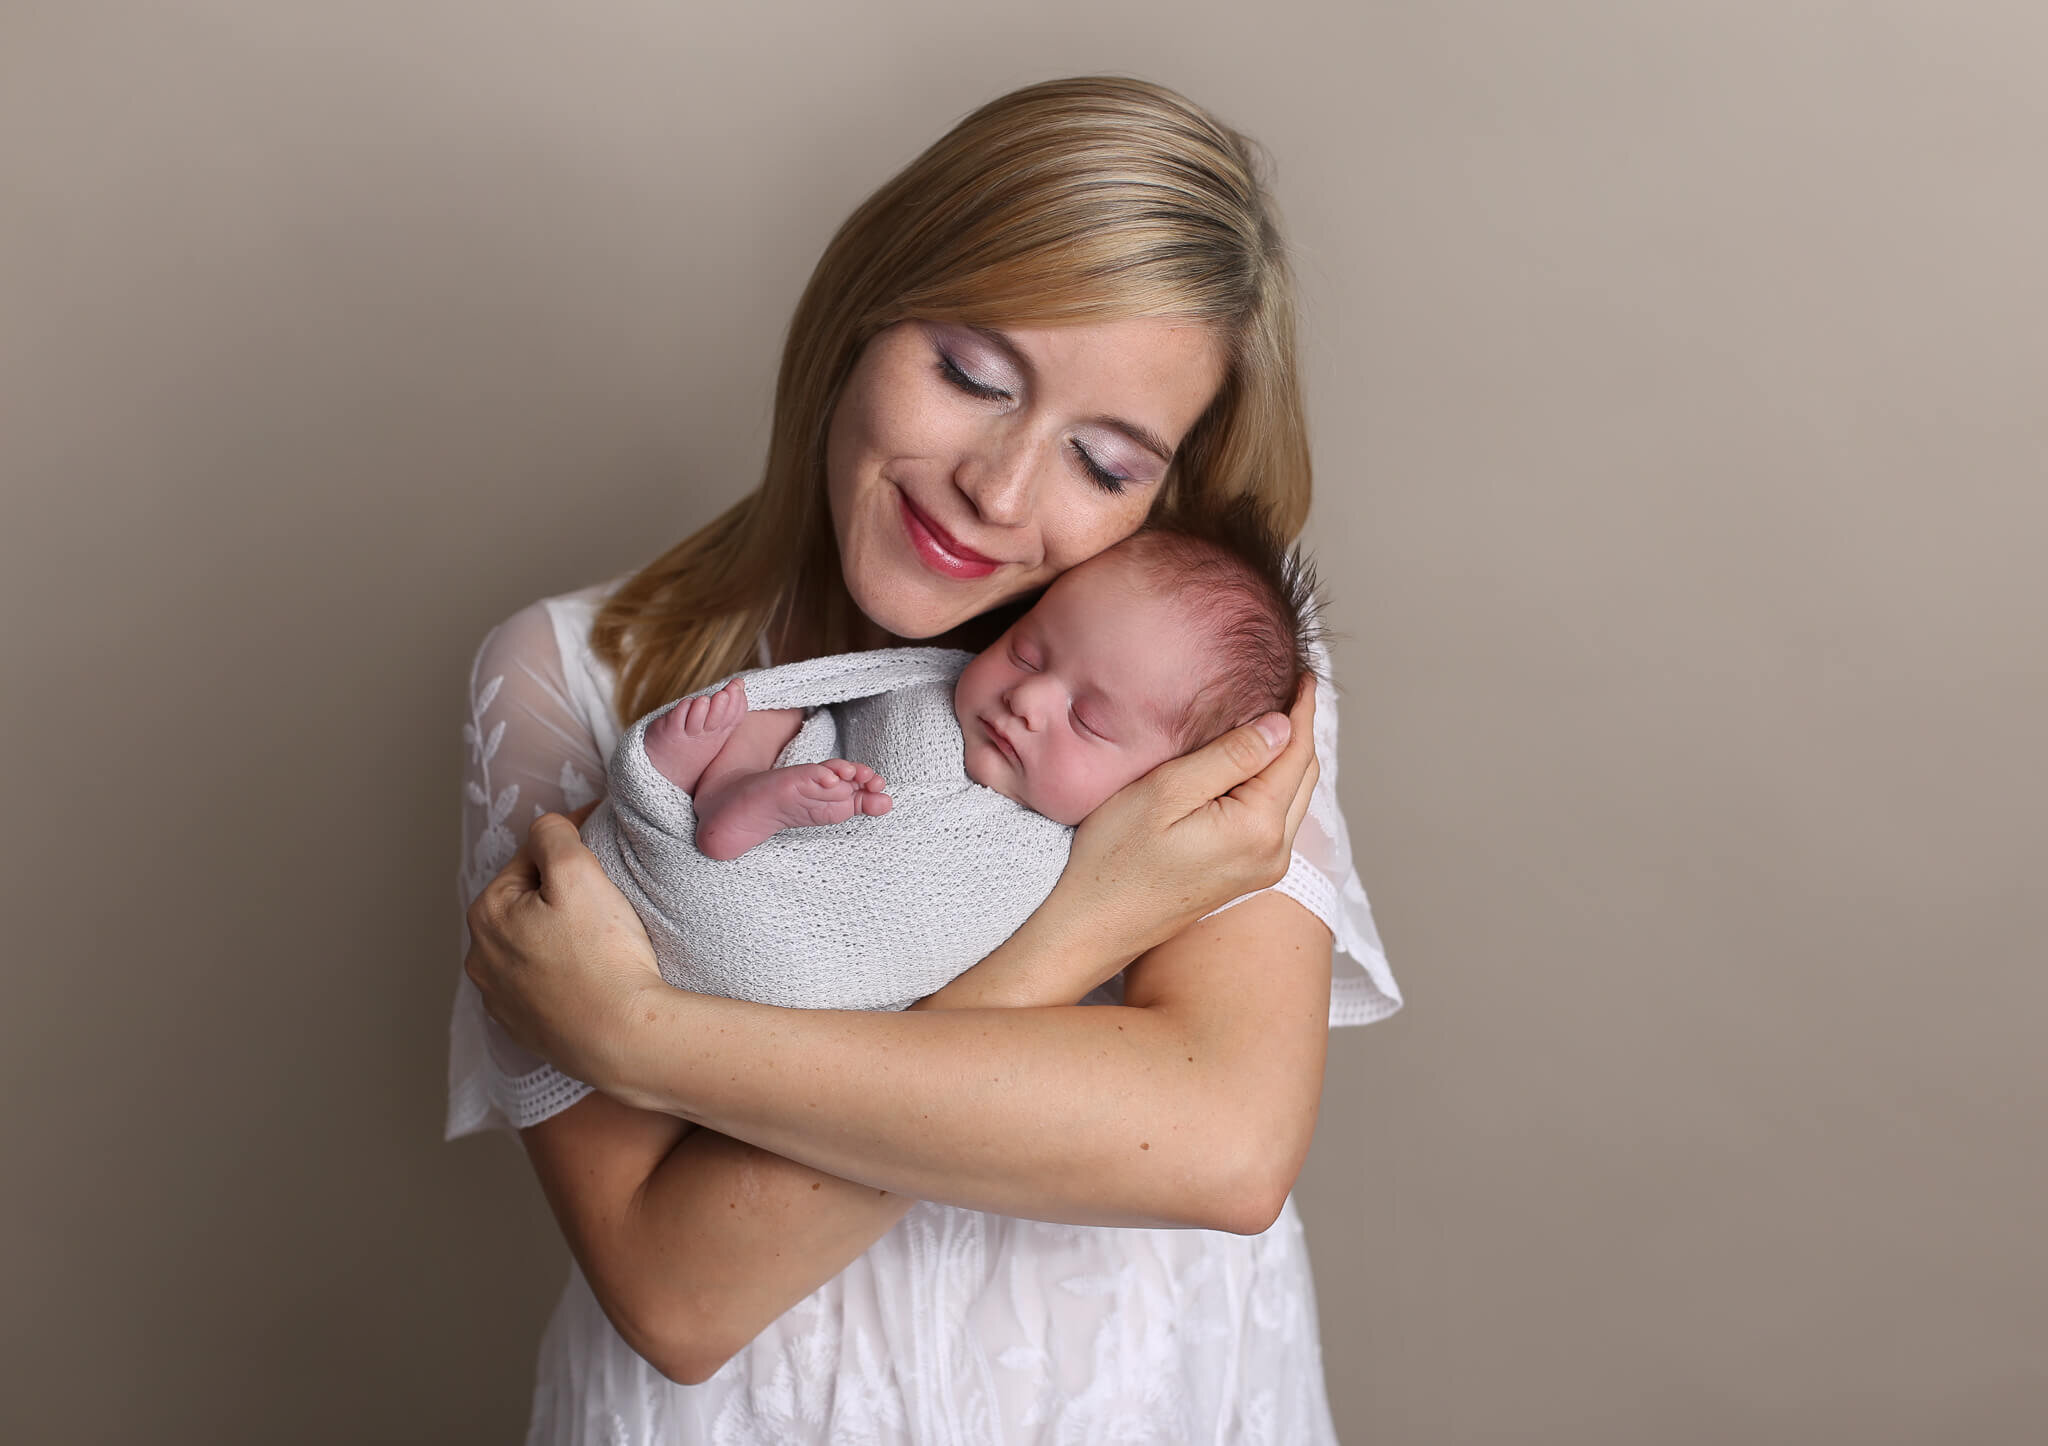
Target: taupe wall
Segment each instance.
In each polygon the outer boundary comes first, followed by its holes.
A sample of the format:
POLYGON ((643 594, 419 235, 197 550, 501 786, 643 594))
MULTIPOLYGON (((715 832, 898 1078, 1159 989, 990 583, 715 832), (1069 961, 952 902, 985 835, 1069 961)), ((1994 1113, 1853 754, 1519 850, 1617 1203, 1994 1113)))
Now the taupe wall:
POLYGON ((1318 1265, 1331 1389, 1347 1441, 1391 1443, 1991 1442, 2039 1439, 2048 1415, 2043 919, 2048 313, 2048 17, 2026 3, 1599 3, 846 5, 66 3, 0 5, 0 428, 7 1003, 0 1010, 1 1438, 13 1441, 509 1441, 562 1253, 510 1142, 439 1143, 462 677, 483 630, 523 601, 631 567, 749 484, 781 325, 829 227, 873 184, 974 102, 1050 73, 1122 68, 1178 84, 1268 143, 1302 260, 1321 491, 1312 535, 1333 586, 1348 704, 1342 788, 1409 1012, 1337 1043, 1318 1147, 1300 1192, 1318 1265))

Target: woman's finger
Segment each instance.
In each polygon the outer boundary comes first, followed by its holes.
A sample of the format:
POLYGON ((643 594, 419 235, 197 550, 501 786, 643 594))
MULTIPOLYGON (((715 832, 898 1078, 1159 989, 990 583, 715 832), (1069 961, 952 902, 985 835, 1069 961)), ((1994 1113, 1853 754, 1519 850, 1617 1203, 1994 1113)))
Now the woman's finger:
POLYGON ((1309 767, 1304 773, 1289 806, 1286 827, 1286 836, 1291 847, 1311 803, 1320 772, 1319 760, 1312 753, 1309 767))
POLYGON ((472 937, 480 936, 508 913, 520 900, 537 892, 540 887, 540 873, 535 859, 528 845, 522 844, 502 868, 485 884, 472 901, 467 914, 472 937))
POLYGON ((1199 750, 1160 766, 1147 777, 1170 816, 1181 818, 1242 786, 1272 764, 1290 740, 1290 722, 1284 714, 1271 713, 1251 723, 1229 731, 1199 750))
POLYGON ((526 849, 532 852, 539 879, 538 888, 550 902, 554 902, 556 892, 575 876, 575 871, 585 866, 597 867, 595 856, 582 842, 577 822, 561 814, 549 813, 536 818, 530 828, 526 849))
MULTIPOLYGON (((474 916, 479 908, 495 909, 501 913, 523 897, 543 891, 545 871, 560 868, 573 853, 556 833, 564 815, 545 814, 536 819, 527 839, 521 843, 510 860, 479 893, 472 905, 472 932, 475 932, 474 916), (545 865, 536 841, 537 836, 544 838, 548 848, 545 865)), ((599 804, 595 801, 569 813, 565 819, 577 829, 599 804)), ((580 832, 573 837, 580 843, 580 832)))
POLYGON ((1285 747, 1257 774, 1229 791, 1233 800, 1257 810, 1269 810, 1277 817, 1290 810, 1304 778, 1315 762, 1314 743, 1315 680, 1312 675, 1305 679, 1289 715, 1289 731, 1285 747))

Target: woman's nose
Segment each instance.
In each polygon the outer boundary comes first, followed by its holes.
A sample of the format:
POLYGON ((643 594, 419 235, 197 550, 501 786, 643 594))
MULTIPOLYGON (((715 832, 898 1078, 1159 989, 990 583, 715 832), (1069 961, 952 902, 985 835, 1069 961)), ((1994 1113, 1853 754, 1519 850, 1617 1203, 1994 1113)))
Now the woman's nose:
POLYGON ((990 526, 1019 527, 1031 520, 1035 501, 1038 459, 1031 439, 1020 431, 989 438, 988 445, 963 458, 955 473, 955 483, 974 508, 979 519, 990 526))

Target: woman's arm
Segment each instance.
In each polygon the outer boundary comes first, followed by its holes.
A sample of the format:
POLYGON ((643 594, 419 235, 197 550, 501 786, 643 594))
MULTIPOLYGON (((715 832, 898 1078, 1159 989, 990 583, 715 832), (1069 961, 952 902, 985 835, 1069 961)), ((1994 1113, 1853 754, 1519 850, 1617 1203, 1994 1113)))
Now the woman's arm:
POLYGON ((1267 894, 1203 923, 1148 954, 1128 974, 1129 1005, 893 1014, 792 1010, 672 992, 635 1001, 653 1015, 623 1052, 621 1077, 598 1085, 806 1164, 880 1189, 1003 1214, 1095 1225, 1188 1225, 1256 1233, 1271 1223, 1293 1182, 1312 1126, 1327 1030, 1331 935, 1302 905, 1267 894), (683 1055, 665 1054, 662 1042, 688 1035, 701 1042, 683 1055))
MULTIPOLYGON (((593 1292, 629 1344, 664 1373, 687 1384, 704 1380, 778 1316, 851 1262, 900 1219, 911 1198, 828 1174, 733 1138, 596 1094, 522 1134, 532 1163, 593 1292)), ((1049 1095, 1034 1100, 1032 1135, 1040 1168, 1067 1193, 1086 1195, 1104 1181, 1113 1185, 1086 1214, 1102 1223, 1205 1225, 1242 1231, 1263 1229, 1277 1212, 1309 1146, 1326 1041, 1329 935, 1298 903, 1269 894, 1238 905, 1151 952, 1126 972, 1126 1004, 1044 1012, 1119 1018, 1113 1029, 1124 1063, 1143 1058, 1152 1044, 1200 1037, 1199 1051, 1152 1071, 1168 1093, 1217 1099, 1217 1113, 1186 1130, 1169 1123, 1157 1143, 1130 1134, 1149 1101, 1128 1096, 1107 1132, 1067 1126, 1049 1095), (1135 1188, 1160 1188, 1166 1205, 1134 1210, 1117 1199, 1135 1188), (1109 1142, 1094 1164, 1075 1157, 1074 1146, 1095 1133, 1109 1142), (1279 972, 1267 967, 1280 937, 1301 933, 1279 972), (1220 1145, 1228 1170, 1203 1155, 1220 1145)), ((970 1121, 954 1121, 960 1155, 981 1158, 989 1135, 970 1121)), ((1006 1010, 962 1014, 1000 1024, 1006 1010)), ((972 983, 958 997, 977 997, 972 983)))
MULTIPOLYGON (((528 1126, 522 1137, 564 1234, 604 1306, 624 1338, 677 1379, 701 1379, 776 1316, 844 1266, 897 1218, 907 1202, 839 1181, 667 1116, 619 1106, 520 1049, 488 1021, 466 980, 456 999, 451 1045, 450 1133, 461 1134, 493 1121, 528 1126)), ((586 710, 593 690, 565 667, 550 606, 536 603, 495 628, 479 650, 469 683, 461 880, 465 905, 510 871, 539 882, 523 844, 529 821, 546 810, 569 811, 601 789, 605 770, 586 710)), ((611 922, 644 946, 644 932, 629 914, 611 922)))
MULTIPOLYGON (((598 1095, 524 1051, 486 1020, 477 992, 465 985, 456 1003, 451 1076, 450 1132, 463 1133, 495 1120, 519 1124, 540 1181, 598 1298, 626 1339, 677 1379, 701 1379, 778 1315, 834 1275, 900 1218, 907 1200, 833 1177, 666 1115, 631 1109, 598 1095)), ((549 953, 640 956, 651 971, 644 930, 614 890, 601 878, 580 909, 548 906, 575 873, 558 871, 545 892, 524 837, 529 819, 593 798, 604 778, 586 687, 565 669, 551 608, 537 604, 508 620, 482 645, 470 680, 462 876, 466 901, 490 887, 522 893, 520 946, 549 953)), ((1125 962, 1118 956, 1050 939, 1041 928, 960 977, 919 1008, 985 1008, 1070 1003, 1125 962)), ((1098 911, 1120 902, 1128 916, 1158 911, 1114 868, 1076 869, 1065 892, 1098 911), (1090 900, 1076 889, 1086 872, 1108 892, 1090 900)), ((1260 812, 1258 789, 1301 769, 1298 755, 1203 812, 1232 830, 1244 824, 1231 810, 1260 812)), ((1261 743, 1226 768, 1216 792, 1257 769, 1272 750, 1261 743)), ((488 927, 472 948, 472 964, 508 944, 488 927)), ((1242 854, 1243 834, 1225 841, 1242 854)))
MULTIPOLYGON (((1125 975, 1126 1004, 1116 1007, 961 1008, 899 1014, 789 1010, 672 990, 644 967, 590 1069, 593 1083, 625 1100, 687 1118, 816 1168, 902 1194, 1028 1218, 1111 1225, 1192 1225, 1252 1232, 1271 1224, 1298 1172, 1312 1130, 1326 1044, 1332 935, 1304 906, 1268 893, 1189 926, 1186 922, 1239 893, 1279 881, 1314 788, 1313 689, 1304 689, 1287 746, 1260 771, 1272 747, 1249 727, 1156 771, 1093 814, 1076 836, 1067 871, 1044 906, 976 974, 1033 980, 1067 998, 1142 951, 1125 975)), ((557 868, 589 867, 574 849, 557 868)))
MULTIPOLYGON (((607 1316, 632 1347, 671 1378, 686 1383, 701 1382, 781 1314, 847 1266, 899 1220, 913 1199, 842 1179, 662 1113, 629 1107, 598 1093, 522 1133, 522 1141, 571 1249, 607 1316)), ((1042 1002, 1021 970, 991 959, 916 1007, 985 1007, 1042 1002)), ((1060 988, 1044 970, 1035 988, 1060 988)))
MULTIPOLYGON (((676 1379, 701 1379, 785 1309, 844 1266, 900 1217, 908 1202, 663 1117, 595 1097, 524 1133, 536 1170, 595 1291, 625 1338, 676 1379)), ((1146 927, 1162 931, 1161 917, 1223 901, 1186 894, 1147 897, 1175 874, 1159 847, 1187 858, 1223 843, 1235 868, 1267 871, 1266 879, 1219 874, 1228 892, 1271 881, 1316 779, 1308 727, 1313 703, 1306 695, 1296 714, 1292 743, 1257 776, 1223 793, 1272 753, 1250 730, 1224 741, 1178 779, 1197 806, 1141 790, 1122 800, 1127 815, 1116 828, 1085 831, 1061 888, 1084 926, 1060 935, 1058 908, 1041 911, 1017 938, 920 1007, 935 1009, 1025 1006, 1074 999, 1123 963, 1146 927), (1152 853, 1128 847, 1132 814, 1156 833, 1152 853), (1178 831, 1157 829, 1161 809, 1178 810, 1178 831), (1262 828, 1267 858, 1245 861, 1262 828)), ((1217 972, 1206 953, 1221 947, 1244 963, 1275 948, 1277 937, 1256 916, 1272 908, 1289 928, 1308 927, 1300 946, 1321 962, 1300 976, 1317 999, 1327 987, 1328 938, 1306 912, 1284 900, 1261 898, 1213 920, 1255 936, 1250 953, 1229 927, 1206 931, 1150 954, 1128 974, 1128 1010, 1181 1010, 1175 1027, 1200 1033, 1203 992, 1189 982, 1217 972)), ((1277 1207, 1306 1147, 1321 1060, 1323 1017, 1317 1004, 1306 1050, 1273 1051, 1298 1063, 1307 1086, 1275 1106, 1289 1120, 1258 1119, 1249 1094, 1219 1102, 1208 1124, 1244 1121, 1241 1137, 1265 1139, 1268 1190, 1237 1188, 1232 1180, 1193 1213, 1193 1223, 1251 1227, 1277 1207)), ((534 966, 576 946, 555 927, 577 917, 589 934, 589 908, 551 908, 530 856, 500 876, 498 905, 471 911, 484 949, 471 951, 472 973, 534 966), (509 928, 529 949, 513 950, 506 933, 508 903, 529 916, 509 928)), ((1166 1210, 1118 1210, 1115 1218, 1185 1220, 1191 1212, 1171 1203, 1166 1210)), ((628 945, 645 940, 629 915, 598 928, 628 945)), ((548 871, 556 898, 576 892, 574 867, 548 871)), ((1196 1051, 1217 1063, 1231 1052, 1220 1034, 1196 1051)), ((1152 1030, 1153 1044, 1183 1045, 1170 1031, 1152 1030)), ((519 1000, 499 992, 500 1008, 519 1000)))
POLYGON ((686 1385, 701 1382, 782 1313, 852 1262, 897 1221, 913 1201, 823 1174, 664 1114, 637 1110, 595 1093, 522 1133, 522 1140, 566 1240, 601 1306, 624 1340, 661 1372, 686 1385))

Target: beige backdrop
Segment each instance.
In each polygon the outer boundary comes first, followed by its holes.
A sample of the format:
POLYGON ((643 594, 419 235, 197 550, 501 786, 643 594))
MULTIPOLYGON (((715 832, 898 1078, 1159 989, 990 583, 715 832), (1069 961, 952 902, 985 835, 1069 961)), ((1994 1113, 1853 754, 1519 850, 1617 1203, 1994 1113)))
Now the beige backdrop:
POLYGON ((1268 143, 1302 263, 1320 486, 1312 537, 1332 584, 1347 705, 1342 791, 1409 1012, 1339 1040, 1302 1204, 1317 1261, 1332 1399, 1351 1443, 2021 1442, 2048 1432, 2043 919, 2048 313, 2048 15, 2029 3, 1080 3, 712 6, 678 3, 0 3, 0 477, 4 477, 7 1002, 1 1007, 0 1438, 13 1442, 501 1442, 513 1439, 563 1252, 509 1140, 440 1144, 463 678, 478 638, 522 602, 630 568, 752 482, 781 327, 828 230, 867 190, 975 102, 1057 72, 1126 69, 1180 86, 1268 143))

